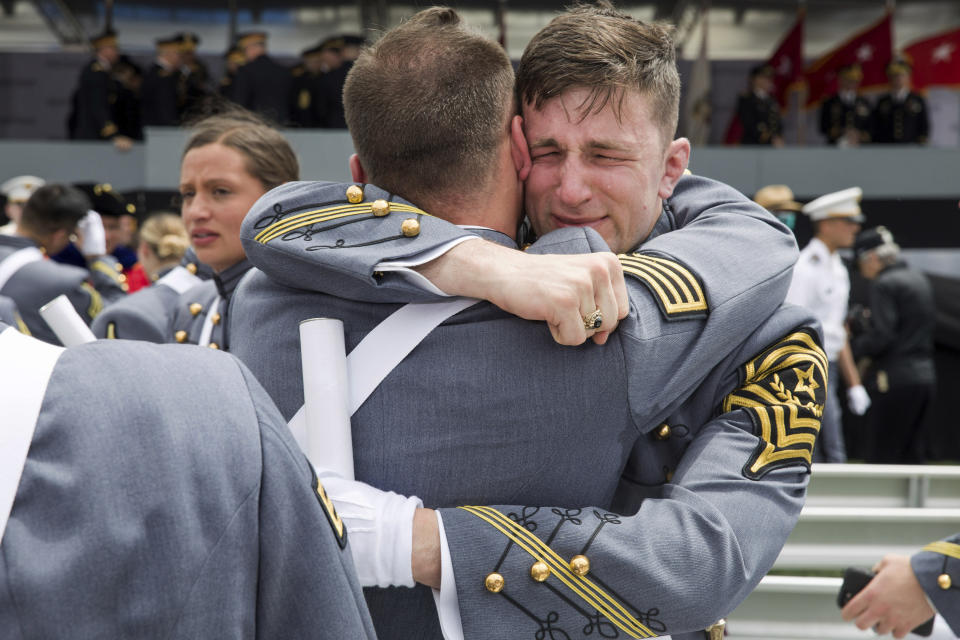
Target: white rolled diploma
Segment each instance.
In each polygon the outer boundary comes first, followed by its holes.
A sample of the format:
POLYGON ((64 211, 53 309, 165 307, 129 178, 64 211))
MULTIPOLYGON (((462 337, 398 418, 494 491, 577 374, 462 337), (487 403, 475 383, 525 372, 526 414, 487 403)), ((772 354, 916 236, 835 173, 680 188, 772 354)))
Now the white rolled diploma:
POLYGON ((65 295, 61 294, 39 309, 39 313, 65 347, 71 347, 95 341, 95 336, 65 295))
POLYGON ((319 469, 333 471, 350 480, 354 480, 354 469, 350 415, 348 408, 348 383, 343 324, 341 320, 326 318, 316 318, 300 321, 301 356, 304 394, 304 413, 306 432, 306 455, 313 465, 319 469))

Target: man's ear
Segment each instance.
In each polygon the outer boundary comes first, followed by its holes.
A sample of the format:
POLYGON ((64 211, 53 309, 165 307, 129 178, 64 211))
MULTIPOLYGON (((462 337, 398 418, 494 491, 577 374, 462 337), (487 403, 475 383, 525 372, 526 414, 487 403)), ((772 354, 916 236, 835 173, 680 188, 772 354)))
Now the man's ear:
POLYGON ((685 138, 679 138, 669 143, 665 159, 664 172, 659 185, 658 194, 661 199, 665 199, 671 196, 678 180, 681 178, 688 165, 691 149, 690 141, 685 138))
POLYGON ((353 181, 355 182, 364 184, 368 182, 366 173, 356 152, 349 157, 349 165, 353 181))
POLYGON ((510 128, 511 148, 511 154, 519 179, 522 181, 526 180, 531 168, 531 159, 527 142, 523 130, 523 118, 519 114, 512 117, 510 128))

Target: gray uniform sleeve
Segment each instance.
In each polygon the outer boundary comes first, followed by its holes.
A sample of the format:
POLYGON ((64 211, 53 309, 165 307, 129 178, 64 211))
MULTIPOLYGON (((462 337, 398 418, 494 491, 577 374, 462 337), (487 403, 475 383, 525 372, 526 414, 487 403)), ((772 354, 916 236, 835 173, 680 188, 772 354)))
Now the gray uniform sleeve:
POLYGON ((124 298, 127 294, 127 288, 121 265, 116 258, 110 255, 98 257, 88 264, 91 282, 103 301, 104 306, 116 300, 124 298))
POLYGON ((946 539, 929 545, 911 557, 911 566, 921 586, 936 608, 938 612, 946 621, 953 633, 960 636, 960 533, 946 539))
MULTIPOLYGON (((661 483, 625 479, 612 509, 580 505, 545 506, 533 505, 466 506, 441 511, 454 569, 465 637, 499 637, 498 630, 516 630, 514 637, 569 637, 643 637, 699 631, 731 612, 751 591, 774 562, 799 515, 806 491, 810 458, 823 406, 827 365, 817 332, 806 325, 792 329, 754 354, 750 351, 772 337, 766 326, 728 362, 739 362, 739 367, 724 366, 671 421, 676 431, 692 430, 674 471, 661 483), (705 419, 717 404, 721 414, 705 419)), ((671 462, 669 451, 685 438, 671 438, 668 431, 637 442, 646 452, 646 467, 660 467, 671 462)), ((784 314, 786 325, 806 314, 784 314)), ((655 478, 658 469, 640 471, 655 478)))
POLYGON ((390 273, 378 274, 374 267, 382 261, 408 258, 440 246, 451 240, 473 235, 471 232, 436 217, 372 185, 362 186, 322 182, 290 182, 273 189, 258 200, 245 218, 241 231, 241 239, 249 260, 276 281, 291 287, 320 291, 344 298, 372 302, 409 302, 436 300, 441 297, 423 290, 390 273), (310 261, 311 277, 305 280, 302 271, 286 264, 291 261, 310 261), (363 194, 353 198, 358 202, 348 201, 347 190, 354 186, 363 194))

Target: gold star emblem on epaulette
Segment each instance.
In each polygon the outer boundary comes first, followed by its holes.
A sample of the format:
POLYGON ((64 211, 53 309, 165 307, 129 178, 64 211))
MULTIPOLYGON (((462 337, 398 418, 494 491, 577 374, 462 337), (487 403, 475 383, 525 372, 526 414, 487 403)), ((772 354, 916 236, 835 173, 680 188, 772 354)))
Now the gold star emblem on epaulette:
POLYGON ((792 368, 797 377, 797 385, 795 386, 794 393, 806 392, 810 397, 815 399, 815 391, 820 386, 813 377, 814 373, 815 365, 812 363, 806 372, 798 368, 792 368))

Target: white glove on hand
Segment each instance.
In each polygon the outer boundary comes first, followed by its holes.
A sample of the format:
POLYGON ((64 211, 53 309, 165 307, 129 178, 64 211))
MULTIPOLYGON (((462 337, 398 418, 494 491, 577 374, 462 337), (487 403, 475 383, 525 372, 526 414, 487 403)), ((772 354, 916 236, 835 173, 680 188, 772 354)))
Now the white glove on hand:
POLYGON ((337 475, 320 473, 320 480, 348 531, 349 546, 361 585, 382 587, 395 586, 413 587, 415 583, 412 575, 412 532, 414 511, 423 504, 419 498, 403 496, 392 492, 382 491, 364 483, 345 479, 337 475))
POLYGON ((82 240, 80 249, 82 254, 86 257, 100 256, 106 254, 106 240, 104 227, 100 215, 93 210, 89 210, 84 218, 82 218, 78 225, 78 230, 81 235, 82 240))
POLYGON ((848 388, 847 393, 848 406, 851 412, 857 415, 864 415, 871 405, 871 400, 866 390, 863 385, 857 385, 852 387, 848 388))

